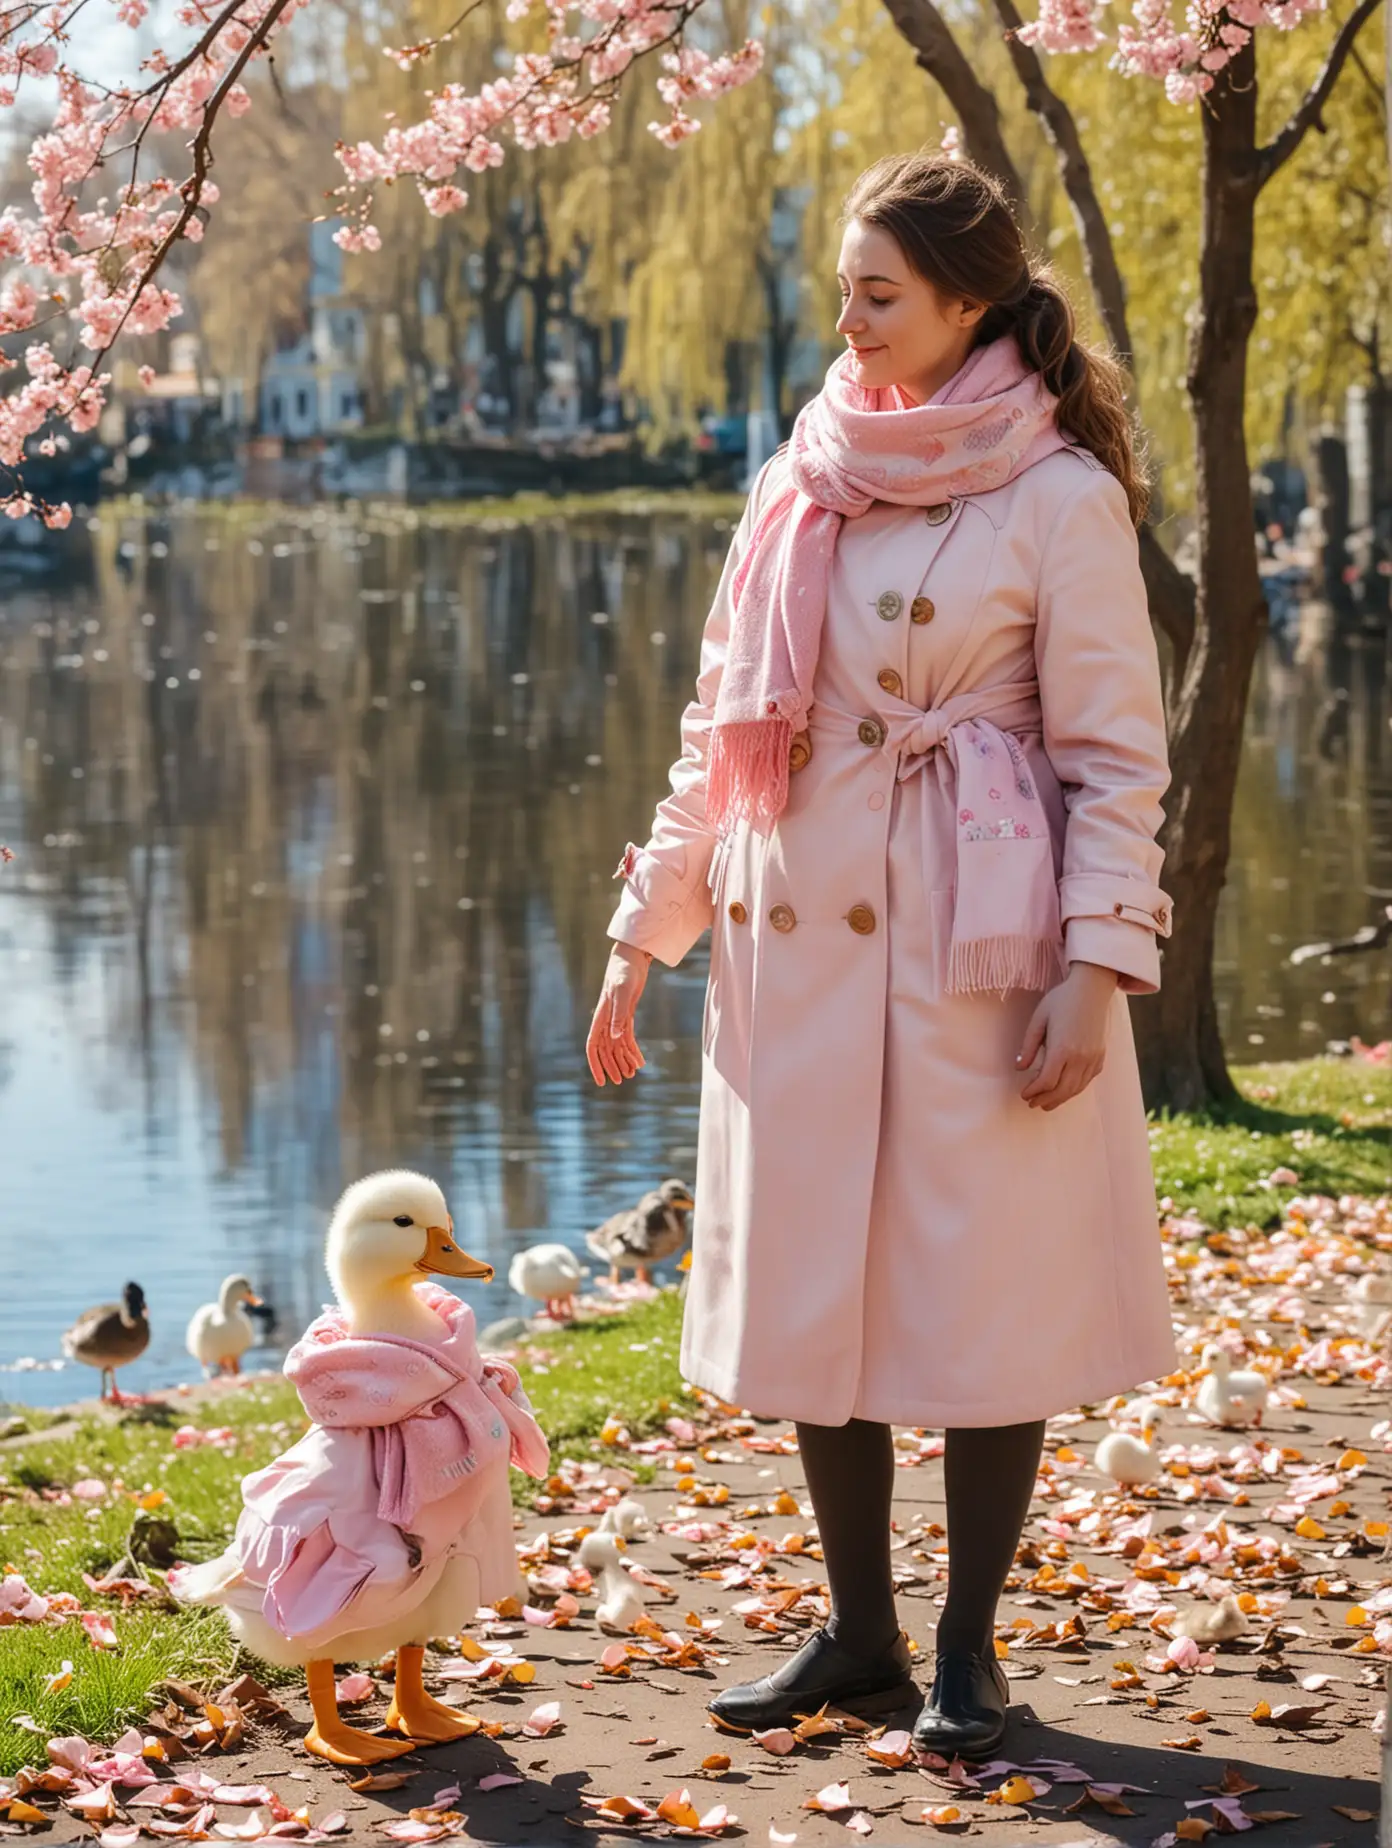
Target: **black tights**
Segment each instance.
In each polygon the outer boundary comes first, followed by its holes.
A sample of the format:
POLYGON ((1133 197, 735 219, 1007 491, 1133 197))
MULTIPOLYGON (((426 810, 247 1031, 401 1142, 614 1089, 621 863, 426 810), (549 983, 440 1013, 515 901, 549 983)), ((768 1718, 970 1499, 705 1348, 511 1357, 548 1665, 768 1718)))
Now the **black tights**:
MULTIPOLYGON (((890 1559, 890 1522, 895 1467, 889 1426, 855 1419, 839 1427, 797 1423, 796 1428, 807 1483, 817 1518, 832 1603, 831 1631, 849 1646, 872 1654, 888 1646, 898 1633, 890 1559)), ((937 1649, 990 1652, 997 1603, 1015 1555, 1036 1477, 1044 1433, 1043 1420, 1031 1423, 949 1430, 946 1435, 945 1468, 949 1562, 948 1595, 937 1628, 937 1649)))

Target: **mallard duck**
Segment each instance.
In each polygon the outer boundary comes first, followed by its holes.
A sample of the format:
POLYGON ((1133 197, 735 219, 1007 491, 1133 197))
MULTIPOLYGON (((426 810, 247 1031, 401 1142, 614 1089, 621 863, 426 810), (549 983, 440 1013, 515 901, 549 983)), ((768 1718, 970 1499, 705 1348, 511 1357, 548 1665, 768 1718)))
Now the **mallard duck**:
POLYGON ((260 1305, 261 1300, 243 1275, 232 1275, 223 1280, 217 1302, 205 1304, 196 1310, 189 1323, 186 1335, 186 1350, 210 1373, 240 1373, 241 1356, 254 1344, 256 1331, 243 1305, 260 1305))
POLYGON ((610 1284, 619 1282, 622 1268, 634 1268, 639 1282, 650 1283, 650 1266, 675 1254, 686 1244, 688 1236, 686 1213, 695 1206, 691 1191, 682 1181, 671 1179, 644 1195, 637 1206, 618 1213, 585 1236, 588 1249, 610 1265, 610 1284))
POLYGON ((1233 1370, 1228 1351, 1214 1342, 1204 1346, 1201 1359, 1208 1372, 1200 1382, 1195 1402, 1198 1410, 1214 1424, 1225 1427, 1260 1425, 1269 1394, 1269 1383, 1265 1375, 1255 1370, 1233 1370))
POLYGON ((1158 1409, 1149 1403, 1142 1411, 1140 1438, 1128 1431, 1116 1429, 1109 1431, 1097 1444, 1094 1457, 1096 1469, 1121 1485, 1141 1484, 1153 1480, 1159 1472, 1159 1459, 1152 1445, 1152 1436, 1160 1421, 1158 1409))
POLYGON ((148 1346, 150 1333, 145 1295, 138 1282, 126 1282, 120 1302, 102 1304, 85 1311, 61 1338, 62 1350, 70 1358, 99 1369, 102 1380, 101 1398, 106 1401, 108 1379, 110 1383, 110 1402, 120 1405, 124 1400, 115 1383, 115 1370, 139 1358, 148 1346))
POLYGON ((601 1628, 626 1633, 644 1612, 644 1601, 637 1587, 622 1567, 620 1553, 625 1542, 617 1535, 594 1530, 583 1539, 577 1554, 578 1562, 599 1578, 602 1596, 596 1608, 596 1619, 601 1628))
POLYGON ((284 1365, 314 1423, 297 1445, 243 1481, 244 1507, 232 1545, 217 1559, 170 1573, 169 1588, 182 1602, 224 1607, 234 1633, 256 1654, 277 1665, 303 1665, 314 1717, 305 1749, 337 1765, 369 1766, 411 1750, 416 1743, 441 1743, 472 1735, 479 1722, 425 1693, 422 1670, 427 1639, 461 1630, 480 1606, 520 1589, 512 1527, 509 1458, 534 1475, 546 1473, 547 1447, 510 1365, 478 1356, 472 1310, 428 1277, 489 1279, 493 1268, 458 1247, 443 1194, 427 1176, 395 1171, 368 1177, 346 1190, 330 1224, 325 1260, 339 1306, 322 1314, 296 1343, 284 1365), (395 1739, 353 1730, 338 1713, 334 1663, 374 1659, 396 1651, 395 1691, 385 1722, 395 1739))
POLYGON ((575 1311, 574 1297, 584 1275, 576 1255, 567 1246, 553 1243, 534 1246, 518 1253, 512 1259, 508 1273, 510 1286, 516 1293, 543 1302, 547 1314, 559 1321, 572 1318, 575 1311))

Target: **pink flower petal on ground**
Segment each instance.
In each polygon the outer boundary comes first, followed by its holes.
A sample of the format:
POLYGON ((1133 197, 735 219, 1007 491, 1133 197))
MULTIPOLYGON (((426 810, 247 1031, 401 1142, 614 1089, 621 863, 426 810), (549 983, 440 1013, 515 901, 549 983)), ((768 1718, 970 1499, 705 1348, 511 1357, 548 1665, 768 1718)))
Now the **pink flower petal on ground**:
POLYGON ((418 1843, 439 1840, 448 1832, 446 1826, 410 1819, 405 1819, 386 1825, 384 1832, 390 1839, 418 1843))
POLYGON ((438 1789, 427 1808, 442 1809, 449 1808, 461 1796, 461 1786, 457 1783, 438 1789))
POLYGON ((1198 1644, 1193 1638, 1182 1636, 1172 1640, 1165 1651, 1168 1661, 1185 1670, 1193 1670, 1199 1666, 1201 1652, 1198 1644))
POLYGON ((529 1716, 522 1728, 524 1736, 540 1738, 547 1736, 561 1720, 561 1703, 557 1700, 538 1705, 529 1716))
POLYGON ((19 1574, 10 1574, 0 1580, 0 1621, 41 1622, 48 1614, 50 1601, 36 1593, 19 1574))
POLYGON ((479 1791, 484 1792, 524 1783, 524 1779, 514 1775, 499 1772, 487 1775, 480 1780, 477 1787, 479 1791))
POLYGON ((138 1839, 141 1832, 139 1824, 116 1824, 102 1831, 98 1838, 99 1848, 131 1848, 138 1839))
POLYGON ((863 1836, 868 1836, 873 1830, 873 1825, 869 1817, 862 1811, 856 1811, 846 1820, 845 1827, 863 1836))
POLYGON ((73 1483, 70 1493, 79 1500, 90 1502, 97 1502, 105 1499, 109 1493, 108 1486, 105 1482, 95 1478, 86 1478, 73 1483))
POLYGON ((342 1678, 336 1685, 336 1697, 339 1703, 350 1705, 359 1704, 371 1698, 377 1691, 377 1684, 371 1675, 361 1671, 355 1671, 342 1678))
POLYGON ((348 1829, 348 1818, 342 1810, 332 1810, 314 1820, 313 1827, 316 1832, 326 1835, 342 1833, 348 1829))
POLYGON ((272 1825, 271 1812, 264 1810, 256 1810, 238 1822, 219 1822, 214 1825, 214 1834, 225 1839, 255 1841, 263 1839, 272 1825))
POLYGON ((814 1796, 805 1800, 804 1807, 826 1813, 831 1813, 852 1807, 848 1783, 842 1782, 826 1786, 814 1796))
POLYGON ((794 1733, 789 1728, 773 1728, 751 1734, 751 1742, 774 1755, 787 1755, 793 1751, 797 1742, 794 1733))
POLYGON ((867 1756, 878 1763, 892 1769, 902 1768, 913 1755, 912 1737, 906 1730, 887 1733, 878 1740, 870 1742, 867 1746, 867 1756))
POLYGON ((268 1806, 275 1801, 275 1793, 264 1784, 234 1785, 217 1784, 209 1794, 209 1800, 215 1803, 233 1806, 268 1806))
POLYGON ((103 1613, 97 1612, 84 1612, 81 1616, 81 1623, 93 1647, 101 1650, 114 1649, 119 1646, 117 1636, 110 1618, 103 1613))
POLYGON ((87 1740, 72 1736, 49 1739, 47 1747, 50 1763, 75 1772, 83 1772, 93 1756, 93 1748, 87 1740))

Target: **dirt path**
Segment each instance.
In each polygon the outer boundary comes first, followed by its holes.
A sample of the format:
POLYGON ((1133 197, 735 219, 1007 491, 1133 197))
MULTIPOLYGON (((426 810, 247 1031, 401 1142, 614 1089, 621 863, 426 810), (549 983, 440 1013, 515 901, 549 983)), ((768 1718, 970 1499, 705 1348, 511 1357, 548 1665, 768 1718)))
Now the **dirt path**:
MULTIPOLYGON (((621 1796, 652 1807, 685 1787, 700 1816, 723 1804, 737 1819, 725 1836, 814 1846, 865 1833, 886 1844, 965 1835, 984 1844, 1168 1844, 1187 1817, 1227 1834, 1272 1811, 1288 1818, 1256 1823, 1270 1848, 1373 1843, 1377 1827, 1337 1811, 1375 1812, 1383 1658, 1358 1648, 1380 1611, 1357 1618, 1392 1576, 1375 1523, 1387 1518, 1392 1461, 1372 1433, 1383 1407, 1359 1381, 1304 1385, 1309 1407, 1272 1407, 1256 1440, 1199 1425, 1179 1406, 1168 1411, 1159 1444, 1173 1464, 1151 1488, 1124 1501, 1090 1466, 1102 1422, 1054 1423, 1017 1573, 999 1612, 1015 1699, 1003 1757, 1049 1786, 1024 1806, 989 1800, 1010 1770, 962 1783, 949 1768, 876 1765, 864 1736, 824 1733, 783 1756, 713 1730, 703 1704, 715 1687, 765 1671, 818 1620, 820 1563, 799 1550, 811 1522, 797 1460, 783 1427, 730 1420, 705 1446, 657 1454, 658 1482, 637 1492, 655 1529, 626 1553, 675 1594, 647 1590, 652 1617, 688 1645, 686 1667, 671 1646, 633 1636, 627 1676, 604 1673, 599 1659, 616 1641, 596 1629, 591 1594, 568 1628, 503 1621, 487 1636, 536 1668, 523 1688, 493 1677, 436 1681, 436 1690, 503 1731, 412 1755, 397 1766, 414 1774, 401 1789, 362 1795, 272 1731, 199 1765, 229 1783, 269 1783, 289 1805, 342 1808, 353 1842, 388 1841, 384 1826, 459 1786, 443 1807, 463 1813, 469 1838, 492 1843, 568 1842, 579 1827, 607 1835, 668 1833, 660 1822, 607 1820, 585 1801, 621 1796), (1210 1570, 1263 1602, 1242 1638, 1216 1648, 1210 1672, 1161 1671, 1170 1613, 1205 1599, 1210 1570), (559 1700, 561 1721, 544 1738, 520 1734, 529 1714, 559 1700), (804 1807, 807 1797, 844 1782, 851 1804, 826 1815, 804 1807), (962 1821, 941 1830, 921 1816, 951 1804, 962 1821), (1222 1818, 1206 1799, 1222 1792, 1246 1784, 1222 1818), (713 1754, 728 1755, 729 1769, 702 1769, 713 1754), (1134 1788, 1088 1796, 1089 1783, 1134 1788), (1264 1700, 1277 1723, 1251 1717, 1264 1700), (497 1773, 519 1781, 480 1787, 497 1773)), ((928 1664, 943 1581, 941 1441, 903 1434, 896 1510, 902 1622, 928 1664)), ((592 1479, 564 1506, 523 1523, 535 1566, 560 1585, 576 1528, 594 1525, 604 1492, 592 1479)), ((63 1817, 48 1840, 78 1840, 86 1831, 63 1817)), ((533 1580, 537 1605, 549 1609, 556 1597, 533 1580)), ((381 1697, 361 1710, 368 1724, 385 1709, 381 1697)), ((431 1658, 460 1676, 470 1664, 431 1658)), ((911 1707, 890 1728, 912 1725, 911 1707)), ((248 1812, 221 1808, 226 1823, 248 1812)))

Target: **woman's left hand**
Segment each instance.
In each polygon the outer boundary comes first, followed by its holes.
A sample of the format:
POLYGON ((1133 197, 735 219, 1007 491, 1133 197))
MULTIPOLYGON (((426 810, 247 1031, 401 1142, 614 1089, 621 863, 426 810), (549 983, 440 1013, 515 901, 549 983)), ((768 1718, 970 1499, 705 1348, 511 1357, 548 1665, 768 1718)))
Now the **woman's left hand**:
POLYGON ((1042 996, 1028 1024, 1015 1065, 1028 1077, 1019 1095, 1033 1108, 1052 1110, 1082 1092, 1104 1067, 1108 1008, 1118 980, 1116 972, 1093 963, 1075 962, 1064 979, 1042 996))

